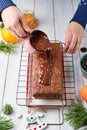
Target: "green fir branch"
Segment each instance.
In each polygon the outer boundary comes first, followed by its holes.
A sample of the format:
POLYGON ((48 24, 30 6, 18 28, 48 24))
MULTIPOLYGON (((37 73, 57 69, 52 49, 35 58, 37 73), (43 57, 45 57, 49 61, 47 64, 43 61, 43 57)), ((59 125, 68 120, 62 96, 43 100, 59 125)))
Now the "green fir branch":
POLYGON ((9 130, 13 128, 14 126, 14 125, 11 119, 8 119, 4 117, 0 117, 0 130, 9 130))
POLYGON ((11 105, 9 104, 5 104, 2 109, 2 111, 5 115, 9 115, 13 113, 13 109, 11 105))
POLYGON ((73 130, 78 130, 80 128, 84 126, 87 126, 87 109, 83 106, 81 102, 76 102, 78 103, 74 103, 68 108, 68 112, 64 115, 65 117, 65 121, 68 121, 70 125, 75 129, 73 130))
POLYGON ((17 47, 11 43, 6 43, 6 45, 4 41, 0 41, 0 52, 2 52, 6 54, 9 53, 9 54, 12 53, 16 53, 16 49, 17 47))
POLYGON ((4 23, 2 22, 0 22, 0 30, 4 27, 4 23))

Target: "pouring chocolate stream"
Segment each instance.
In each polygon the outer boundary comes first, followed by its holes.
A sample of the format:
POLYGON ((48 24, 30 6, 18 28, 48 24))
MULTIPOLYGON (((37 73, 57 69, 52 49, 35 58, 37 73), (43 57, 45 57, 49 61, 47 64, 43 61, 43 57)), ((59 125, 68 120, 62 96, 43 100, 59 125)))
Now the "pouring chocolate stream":
POLYGON ((46 50, 49 50, 50 46, 50 42, 46 34, 43 32, 39 30, 37 30, 33 31, 30 35, 30 43, 33 48, 37 51, 42 52, 46 52, 46 50))
POLYGON ((39 76, 38 79, 39 84, 42 84, 48 86, 51 84, 51 78, 52 66, 51 51, 50 42, 46 34, 43 32, 39 30, 37 30, 33 31, 30 35, 30 43, 33 48, 41 55, 42 55, 42 58, 44 58, 44 61, 40 67, 39 65, 38 76, 39 76))

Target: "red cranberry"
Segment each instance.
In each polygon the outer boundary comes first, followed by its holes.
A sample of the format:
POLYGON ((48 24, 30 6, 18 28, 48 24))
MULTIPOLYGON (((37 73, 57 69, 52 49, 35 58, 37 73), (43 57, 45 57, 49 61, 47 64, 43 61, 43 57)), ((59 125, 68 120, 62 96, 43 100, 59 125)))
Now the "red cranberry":
POLYGON ((31 121, 33 118, 34 117, 31 117, 31 121))
POLYGON ((38 127, 41 128, 41 126, 38 127))

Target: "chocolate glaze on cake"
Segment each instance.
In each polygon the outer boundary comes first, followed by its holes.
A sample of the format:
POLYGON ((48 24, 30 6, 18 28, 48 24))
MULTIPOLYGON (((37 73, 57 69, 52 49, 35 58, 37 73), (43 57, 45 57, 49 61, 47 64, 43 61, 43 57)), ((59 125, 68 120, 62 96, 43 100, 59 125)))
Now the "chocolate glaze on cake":
POLYGON ((40 53, 40 57, 39 61, 40 59, 40 63, 38 67, 38 83, 41 84, 48 86, 47 85, 49 86, 51 84, 51 80, 52 66, 52 60, 50 56, 49 58, 49 53, 45 54, 47 53, 40 53))
POLYGON ((33 97, 43 99, 60 99, 62 95, 62 48, 61 44, 55 43, 54 43, 50 44, 50 45, 52 49, 51 52, 51 61, 50 58, 47 58, 47 54, 39 53, 37 52, 33 54, 33 63, 32 68, 33 66, 32 75, 32 91, 33 97))

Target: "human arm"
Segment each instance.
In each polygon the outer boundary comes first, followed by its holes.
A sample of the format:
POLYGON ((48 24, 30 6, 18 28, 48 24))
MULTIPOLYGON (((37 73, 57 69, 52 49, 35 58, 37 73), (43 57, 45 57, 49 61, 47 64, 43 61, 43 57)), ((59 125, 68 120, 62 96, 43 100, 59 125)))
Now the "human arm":
POLYGON ((64 52, 66 52, 73 53, 77 51, 81 43, 83 37, 85 26, 86 28, 87 20, 87 0, 81 0, 77 9, 73 17, 68 26, 66 30, 65 39, 65 45, 64 52))

